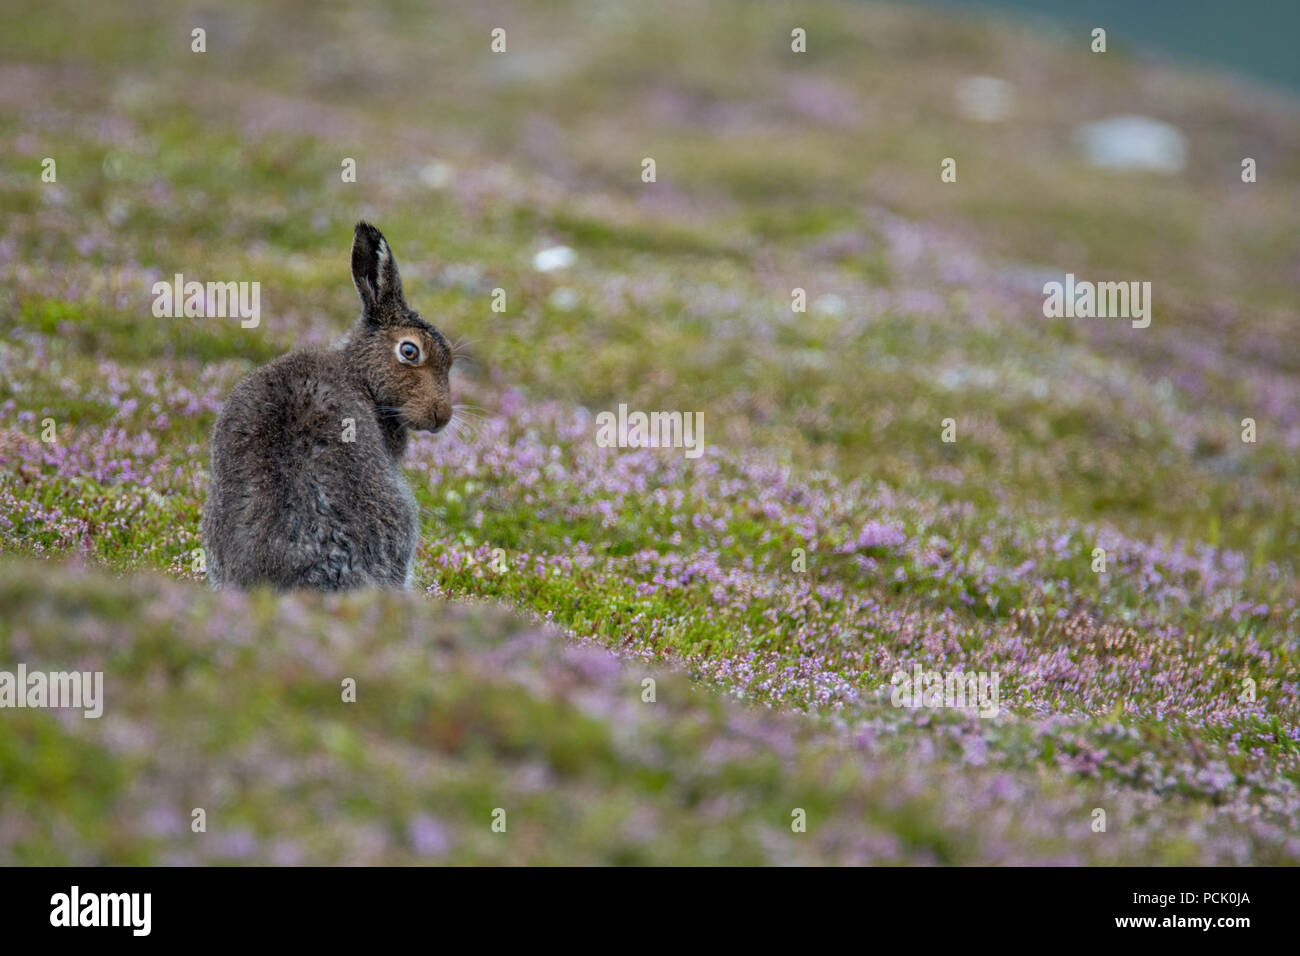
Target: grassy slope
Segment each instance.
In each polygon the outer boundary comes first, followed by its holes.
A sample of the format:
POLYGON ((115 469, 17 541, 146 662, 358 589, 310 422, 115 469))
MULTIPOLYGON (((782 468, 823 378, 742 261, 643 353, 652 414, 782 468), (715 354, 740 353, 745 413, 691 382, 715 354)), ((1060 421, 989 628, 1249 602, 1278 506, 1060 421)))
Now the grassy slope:
POLYGON ((412 303, 473 350, 456 386, 484 411, 473 436, 417 444, 409 464, 426 519, 419 581, 435 595, 496 598, 629 658, 612 670, 502 617, 413 599, 357 598, 342 619, 307 600, 260 604, 239 651, 216 651, 243 612, 182 581, 58 572, 5 558, 5 661, 105 661, 114 710, 100 723, 6 713, 0 853, 11 859, 705 860, 1296 860, 1298 821, 1295 549, 1300 542, 1300 324, 1296 320, 1300 168, 1295 107, 1255 91, 1145 65, 1120 48, 1103 58, 1007 28, 860 6, 707 3, 652 15, 600 5, 461 7, 431 18, 411 4, 382 15, 317 4, 252 5, 208 19, 209 53, 188 52, 189 21, 162 5, 109 12, 41 4, 0 42, 1 207, 0 528, 7 551, 47 556, 82 552, 108 568, 189 577, 203 492, 207 433, 223 393, 256 362, 338 333, 355 307, 344 268, 351 221, 368 215, 393 239, 412 303), (1189 170, 1171 179, 1097 173, 1078 163, 1068 140, 1074 123, 1128 110, 1149 112, 1182 127, 1192 143, 1189 170), (1154 282, 1153 326, 1041 319, 1040 270, 1154 282), (889 674, 913 666, 1000 670, 1006 715, 991 721, 889 707, 889 674), (709 455, 597 450, 587 412, 619 404, 704 411, 709 455), (149 285, 174 274, 262 282, 263 324, 151 318, 149 285), (993 73, 1018 84, 1016 118, 987 128, 958 117, 951 90, 966 73, 993 73), (814 719, 738 711, 673 681, 654 709, 638 697, 645 661, 681 664, 710 686, 814 719), (340 712, 332 689, 349 667, 382 683, 385 692, 340 712), (577 249, 578 266, 557 276, 532 271, 532 253, 555 241, 577 249), (222 808, 211 840, 196 841, 175 821, 206 801, 222 808), (484 814, 497 805, 524 810, 513 839, 492 842, 484 814), (349 851, 318 845, 317 819, 350 833, 349 851), (792 806, 810 808, 808 840, 788 834, 792 806), (809 29, 810 54, 788 53, 790 26, 809 29), (508 28, 509 54, 486 53, 491 27, 508 28), (1239 183, 1240 156, 1259 160, 1261 183, 1239 183), (958 184, 938 182, 942 157, 959 158, 958 184), (790 314, 792 287, 808 289, 812 311, 790 314), (1238 441, 1245 415, 1261 423, 1258 445, 1238 441), (45 155, 58 159, 58 185, 36 178, 45 155), (1095 806, 1112 814, 1109 835, 1088 829, 1095 806), (343 156, 358 159, 358 183, 338 181, 343 156), (1110 574, 1091 573, 1090 552, 1110 551, 1110 574), (639 182, 641 157, 656 158, 659 182, 639 182), (957 445, 938 440, 943 418, 958 419, 957 445), (38 442, 44 417, 58 421, 58 443, 38 442), (488 307, 494 287, 508 290, 505 316, 488 307), (483 645, 508 647, 498 676, 483 645), (808 573, 791 571, 792 549, 808 551, 808 573), (99 608, 101 636, 76 609, 99 608))

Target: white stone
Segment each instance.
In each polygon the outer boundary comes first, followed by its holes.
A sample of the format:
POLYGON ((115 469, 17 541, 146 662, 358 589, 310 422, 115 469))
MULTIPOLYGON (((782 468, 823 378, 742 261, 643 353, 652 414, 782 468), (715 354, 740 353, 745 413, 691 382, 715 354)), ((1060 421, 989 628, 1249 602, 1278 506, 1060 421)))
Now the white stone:
POLYGON ((1114 169, 1134 169, 1168 173, 1180 172, 1186 164, 1187 143, 1184 135, 1174 126, 1148 117, 1137 115, 1121 115, 1081 125, 1075 129, 1075 138, 1089 163, 1095 166, 1114 169))
POLYGON ((554 246, 542 250, 535 255, 533 261, 534 269, 541 272, 551 272, 567 268, 573 265, 576 260, 576 255, 572 249, 566 246, 554 246))
POLYGON ((958 81, 956 96, 958 109, 962 116, 973 121, 992 123, 1008 119, 1015 112, 1015 90, 1012 84, 999 78, 987 76, 967 76, 958 81))
POLYGON ((454 178, 454 171, 451 165, 442 161, 432 161, 421 168, 419 172, 419 178, 424 185, 433 189, 443 189, 450 185, 454 178))
POLYGON ((579 305, 580 299, 579 294, 575 290, 565 287, 559 287, 552 292, 549 298, 549 305, 561 311, 571 311, 579 305))

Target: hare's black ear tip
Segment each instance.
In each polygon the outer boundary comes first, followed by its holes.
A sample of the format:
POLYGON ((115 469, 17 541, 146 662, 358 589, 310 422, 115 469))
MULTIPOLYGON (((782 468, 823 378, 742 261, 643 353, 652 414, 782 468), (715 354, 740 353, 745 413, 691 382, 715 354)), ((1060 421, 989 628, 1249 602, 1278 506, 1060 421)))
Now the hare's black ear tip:
POLYGON ((376 227, 363 220, 359 220, 355 225, 354 236, 359 237, 367 237, 374 238, 382 235, 376 227))

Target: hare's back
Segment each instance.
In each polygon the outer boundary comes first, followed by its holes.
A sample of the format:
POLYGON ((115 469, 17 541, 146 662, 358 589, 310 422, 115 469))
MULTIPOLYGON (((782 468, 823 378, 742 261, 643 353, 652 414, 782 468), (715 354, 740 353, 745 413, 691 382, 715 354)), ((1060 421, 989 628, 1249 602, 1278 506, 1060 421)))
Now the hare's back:
POLYGON ((374 421, 374 407, 367 404, 359 387, 351 381, 336 352, 297 352, 283 357, 255 371, 234 390, 224 408, 214 434, 214 466, 237 471, 247 480, 296 485, 300 478, 326 478, 341 470, 354 479, 379 457, 378 465, 387 466, 381 438, 374 421))
POLYGON ((401 581, 406 574, 417 528, 413 502, 380 434, 373 407, 330 353, 289 354, 252 374, 232 393, 214 429, 211 520, 221 565, 284 585, 339 586, 353 576, 401 581))

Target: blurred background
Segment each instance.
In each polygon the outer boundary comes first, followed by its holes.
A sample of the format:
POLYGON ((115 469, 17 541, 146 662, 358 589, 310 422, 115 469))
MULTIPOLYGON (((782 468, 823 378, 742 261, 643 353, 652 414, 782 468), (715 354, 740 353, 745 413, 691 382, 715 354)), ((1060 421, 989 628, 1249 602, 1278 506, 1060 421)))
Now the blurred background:
POLYGON ((1289 40, 1300 30, 1300 7, 1285 0, 1247 0, 1241 3, 1158 0, 1136 4, 1117 0, 936 0, 935 5, 959 9, 980 9, 1016 19, 1031 18, 1043 32, 1103 26, 1122 37, 1123 44, 1151 53, 1160 52, 1184 66, 1194 65, 1233 72, 1294 90, 1300 89, 1300 67, 1289 40))
MULTIPOLYGON (((863 4, 790 6, 724 2, 669 4, 663 18, 624 4, 384 5, 369 13, 334 4, 59 7, 14 4, 3 52, 9 262, 41 283, 106 282, 132 297, 143 280, 194 269, 262 280, 268 321, 255 336, 214 323, 139 326, 136 302, 83 293, 73 336, 120 359, 161 354, 259 359, 336 334, 353 303, 337 267, 348 226, 363 215, 400 237, 408 276, 426 286, 426 308, 505 380, 597 408, 617 401, 709 407, 724 439, 908 484, 946 472, 952 452, 929 438, 956 401, 979 414, 961 496, 994 501, 1005 488, 1088 517, 1104 511, 1143 529, 1207 538, 1212 511, 1224 541, 1274 557, 1297 545, 1297 178, 1294 93, 1147 56, 1141 37, 1111 26, 1107 54, 1091 53, 1089 31, 1058 26, 1044 36, 1016 12, 863 4), (1153 326, 1041 318, 1042 281, 1063 274, 1154 283, 1153 326), (532 269, 535 252, 554 243, 577 249, 587 289, 532 269), (41 191, 26 172, 47 155, 61 155, 58 188, 41 191), (1244 448, 1234 429, 1252 412, 1278 440, 1244 448), (496 286, 516 293, 508 322, 483 307, 496 286), (786 305, 795 286, 809 291, 810 314, 794 317, 786 305), (958 159, 959 182, 940 183, 940 161, 958 159), (793 27, 807 30, 810 53, 791 53, 793 27), (488 48, 499 20, 507 29, 508 53, 488 48), (208 52, 191 52, 191 29, 203 23, 208 52), (1258 164, 1260 183, 1242 184, 1243 158, 1258 164), (656 160, 657 182, 641 182, 642 159, 656 160), (357 161, 356 183, 341 182, 343 159, 357 161)), ((6 311, 35 307, 11 277, 6 311)))

